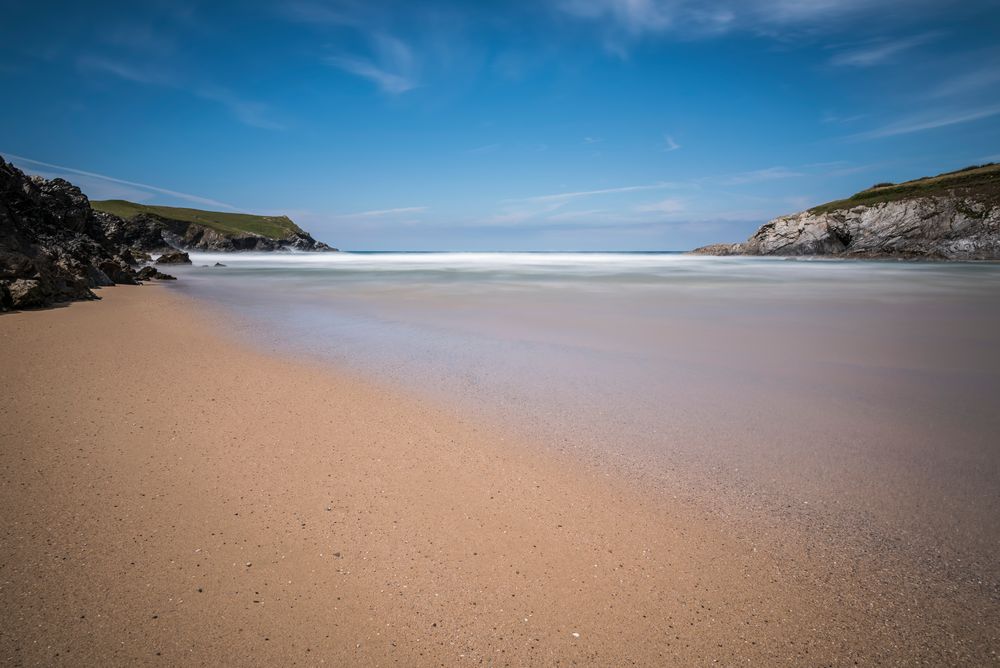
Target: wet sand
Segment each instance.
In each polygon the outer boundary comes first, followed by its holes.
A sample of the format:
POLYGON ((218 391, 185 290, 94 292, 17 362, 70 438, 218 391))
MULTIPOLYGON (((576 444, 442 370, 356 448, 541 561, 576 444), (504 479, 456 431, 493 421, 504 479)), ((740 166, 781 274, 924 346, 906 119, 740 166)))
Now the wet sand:
POLYGON ((1000 618, 993 584, 946 577, 875 536, 843 545, 783 516, 714 509, 708 500, 651 491, 578 455, 545 447, 440 404, 348 371, 262 350, 228 335, 226 321, 160 285, 102 289, 103 301, 0 317, 0 513, 0 661, 8 665, 263 664, 459 665, 464 664, 721 665, 996 664, 1000 618))

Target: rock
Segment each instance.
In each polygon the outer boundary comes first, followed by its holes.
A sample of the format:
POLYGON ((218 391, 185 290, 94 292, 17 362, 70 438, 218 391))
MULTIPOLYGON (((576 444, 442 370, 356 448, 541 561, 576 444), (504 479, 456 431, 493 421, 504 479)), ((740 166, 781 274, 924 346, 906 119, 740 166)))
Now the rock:
POLYGON ((126 220, 105 212, 97 212, 98 219, 103 227, 104 234, 115 243, 150 253, 165 253, 175 249, 223 252, 244 251, 277 251, 286 250, 309 251, 336 251, 336 249, 315 240, 306 232, 290 232, 286 238, 274 238, 245 231, 223 231, 188 220, 180 220, 156 213, 139 213, 126 220))
POLYGON ((695 250, 699 254, 732 255, 833 256, 867 258, 883 257, 941 259, 1000 259, 1000 206, 985 207, 983 203, 971 198, 930 197, 897 201, 828 212, 807 211, 777 218, 765 224, 747 241, 741 244, 717 244, 695 250), (966 212, 972 210, 982 210, 981 217, 970 217, 966 212))
POLYGON ((5 286, 9 295, 12 308, 29 308, 42 306, 46 306, 46 293, 40 281, 32 279, 16 279, 5 286))
POLYGON ((98 264, 98 268, 115 284, 120 283, 133 285, 137 284, 135 272, 123 258, 117 256, 110 260, 103 260, 98 264))
POLYGON ((126 220, 112 214, 98 211, 95 214, 105 236, 115 244, 128 247, 138 256, 142 254, 148 257, 150 253, 163 253, 171 251, 175 248, 164 239, 164 232, 169 231, 169 227, 156 217, 142 214, 126 220))
POLYGON ((1000 165, 986 165, 901 184, 879 184, 850 198, 791 215, 778 217, 761 226, 746 242, 734 244, 714 244, 694 250, 697 254, 720 255, 825 256, 856 258, 943 259, 950 260, 1000 260, 1000 165))
POLYGON ((695 254, 720 256, 741 255, 742 244, 737 244, 717 243, 695 249, 691 253, 695 254))
POLYGON ((96 299, 93 288, 121 283, 135 283, 135 276, 128 259, 122 256, 123 249, 107 238, 100 220, 90 206, 89 200, 77 187, 61 179, 48 180, 38 177, 30 177, 0 158, 0 285, 0 302, 3 308, 35 308, 73 299, 96 299))
POLYGON ((215 267, 226 267, 226 265, 222 263, 218 262, 216 262, 214 266, 215 267))
POLYGON ((175 251, 166 252, 156 259, 156 264, 192 264, 188 252, 180 251, 175 250, 175 251))
POLYGON ((140 269, 137 275, 138 279, 146 281, 154 279, 161 280, 177 280, 174 276, 163 273, 153 266, 147 266, 140 269))

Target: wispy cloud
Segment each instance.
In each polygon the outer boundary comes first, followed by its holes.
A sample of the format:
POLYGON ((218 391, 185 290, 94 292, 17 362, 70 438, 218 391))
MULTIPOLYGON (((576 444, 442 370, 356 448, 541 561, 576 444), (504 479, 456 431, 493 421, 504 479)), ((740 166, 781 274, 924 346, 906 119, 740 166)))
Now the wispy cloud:
POLYGON ((859 15, 876 8, 884 10, 886 5, 906 6, 908 0, 884 0, 880 3, 872 3, 865 0, 552 0, 557 12, 592 23, 602 31, 609 50, 623 55, 625 42, 649 35, 673 34, 685 39, 714 36, 737 31, 768 33, 793 26, 826 25, 834 20, 859 15))
POLYGON ((853 135, 849 138, 858 139, 875 139, 908 134, 975 121, 995 116, 1000 114, 1000 104, 972 109, 968 109, 956 111, 940 111, 933 114, 924 114, 907 117, 875 129, 853 135))
POLYGON ((128 82, 148 86, 154 86, 182 91, 199 98, 220 104, 242 123, 252 127, 273 130, 284 130, 285 126, 271 118, 268 105, 240 97, 228 89, 214 85, 188 86, 183 83, 182 78, 171 72, 156 69, 152 64, 142 67, 133 63, 85 53, 77 58, 77 67, 86 72, 115 77, 128 82))
POLYGON ((294 21, 314 25, 348 26, 355 27, 361 24, 357 11, 357 7, 333 6, 329 3, 302 1, 295 1, 282 4, 280 11, 285 17, 294 21))
POLYGON ((854 122, 862 119, 866 117, 866 114, 855 114, 843 115, 832 112, 825 112, 821 118, 821 122, 827 124, 845 124, 854 122))
POLYGON ((931 41, 941 36, 939 32, 931 32, 906 38, 891 40, 881 40, 854 46, 838 53, 831 58, 830 63, 835 66, 860 67, 869 67, 884 64, 894 59, 899 54, 931 41))
POLYGON ((681 145, 676 142, 672 136, 666 135, 664 137, 664 145, 663 150, 666 152, 671 152, 680 149, 681 145))
POLYGON ((636 212, 643 213, 672 214, 685 210, 685 205, 682 200, 675 198, 667 198, 660 201, 637 205, 634 209, 636 212))
POLYGON ((8 153, 7 157, 12 161, 19 164, 24 163, 54 169, 62 173, 75 174, 119 184, 139 188, 144 190, 167 195, 183 200, 198 204, 224 208, 238 211, 238 207, 212 199, 155 186, 117 178, 88 171, 41 161, 8 153))
POLYGON ((565 211, 546 216, 546 220, 562 222, 571 222, 583 219, 588 219, 596 216, 600 216, 610 213, 606 210, 600 209, 587 209, 589 210, 565 211))
POLYGON ((722 182, 728 185, 742 185, 798 177, 803 176, 802 172, 795 171, 781 166, 773 167, 749 171, 722 178, 722 182))
POLYGON ((395 216, 423 212, 429 208, 425 206, 413 206, 411 207, 402 207, 386 209, 364 211, 360 212, 345 214, 340 214, 334 217, 346 219, 371 218, 378 218, 395 216))
POLYGON ((370 56, 342 55, 331 56, 326 59, 327 64, 349 73, 372 81, 384 92, 392 94, 400 94, 413 89, 419 86, 416 63, 412 50, 402 41, 387 34, 376 34, 371 36, 372 52, 370 56))
POLYGON ((599 143, 603 141, 603 139, 590 136, 583 137, 583 142, 586 144, 594 144, 599 143))
POLYGON ((175 86, 176 82, 174 77, 165 73, 155 71, 150 67, 139 67, 134 64, 91 54, 82 54, 76 60, 77 67, 86 72, 110 75, 123 80, 144 85, 175 86))
POLYGON ((952 76, 936 86, 932 87, 927 93, 927 97, 939 98, 952 97, 981 92, 994 91, 1000 80, 1000 68, 995 66, 993 61, 990 65, 952 76))
POLYGON ((664 182, 654 184, 626 186, 619 187, 584 191, 567 192, 508 200, 510 202, 564 202, 587 197, 599 196, 651 190, 656 190, 674 187, 675 184, 664 182))
POLYGON ((246 125, 257 128, 273 130, 282 130, 286 129, 285 125, 274 120, 270 116, 270 110, 268 105, 239 97, 231 91, 216 87, 207 87, 197 90, 195 94, 201 98, 219 103, 225 107, 239 120, 246 125))
POLYGON ((484 145, 467 150, 466 153, 471 154, 479 154, 490 153, 495 151, 501 147, 501 143, 494 143, 490 144, 484 145))

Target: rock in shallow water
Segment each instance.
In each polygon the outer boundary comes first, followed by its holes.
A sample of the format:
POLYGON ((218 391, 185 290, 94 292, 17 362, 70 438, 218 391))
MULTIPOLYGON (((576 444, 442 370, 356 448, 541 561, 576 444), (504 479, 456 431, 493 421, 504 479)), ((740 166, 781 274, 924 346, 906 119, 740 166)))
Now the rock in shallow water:
POLYGON ((176 280, 176 277, 161 272, 153 266, 145 266, 137 274, 138 279, 147 281, 152 279, 163 280, 176 280))
POLYGON ((171 251, 163 254, 154 262, 157 264, 193 264, 187 252, 179 251, 171 251))

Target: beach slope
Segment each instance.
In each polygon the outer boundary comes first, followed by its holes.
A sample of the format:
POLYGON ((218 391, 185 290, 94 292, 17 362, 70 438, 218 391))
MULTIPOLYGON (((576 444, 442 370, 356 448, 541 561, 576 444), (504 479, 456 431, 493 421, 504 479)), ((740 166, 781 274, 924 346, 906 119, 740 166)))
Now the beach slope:
POLYGON ((8 665, 293 664, 378 665, 588 663, 598 665, 745 664, 800 665, 913 662, 984 664, 995 660, 996 619, 968 614, 983 607, 899 600, 870 563, 813 556, 800 534, 723 522, 710 512, 660 495, 648 495, 591 465, 511 439, 496 429, 467 422, 447 409, 341 371, 251 348, 226 336, 225 323, 196 303, 160 285, 103 289, 101 302, 0 316, 0 520, 0 661, 8 665))

